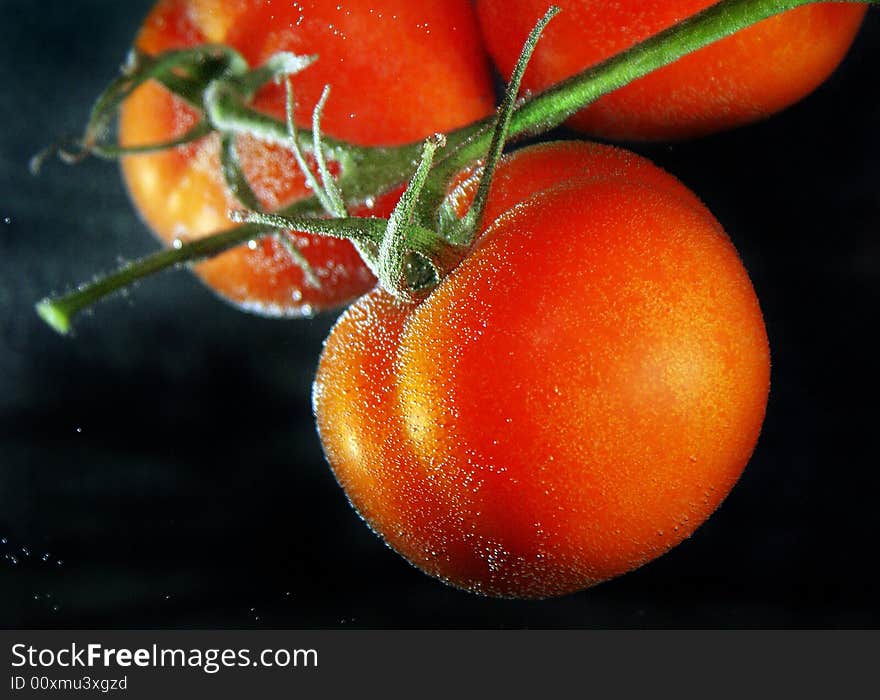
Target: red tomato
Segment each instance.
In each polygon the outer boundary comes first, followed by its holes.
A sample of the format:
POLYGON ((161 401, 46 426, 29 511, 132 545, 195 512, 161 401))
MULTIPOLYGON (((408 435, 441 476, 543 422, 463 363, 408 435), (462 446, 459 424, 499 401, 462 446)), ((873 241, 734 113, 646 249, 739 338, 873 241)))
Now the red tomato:
MULTIPOLYGON (((161 0, 147 18, 136 43, 148 55, 207 42, 231 45, 255 67, 278 51, 321 55, 318 61, 293 79, 297 100, 296 123, 309 127, 311 111, 326 83, 334 87, 322 119, 326 134, 362 145, 393 145, 416 141, 432 133, 451 130, 488 115, 493 109, 494 95, 471 4, 466 0, 368 0, 161 0)), ((375 281, 349 242, 294 233, 293 237, 321 280, 320 290, 304 284, 303 275, 280 244, 268 238, 252 250, 243 246, 195 267, 198 273, 219 294, 245 307, 274 315, 291 315, 336 306, 369 290, 375 281)), ((146 221, 163 241, 193 239, 229 228, 228 209, 241 208, 225 187, 219 165, 219 139, 215 134, 196 143, 158 154, 131 156, 123 160, 123 172, 133 199, 146 221)), ((197 121, 194 110, 153 82, 139 89, 123 106, 119 137, 124 146, 160 142, 181 135, 197 121)), ((245 136, 237 140, 242 168, 264 207, 274 209, 309 194, 291 152, 245 136)), ((258 109, 284 119, 284 88, 272 85, 259 92, 255 103, 258 109)), ((396 201, 394 194, 379 200, 371 214, 388 216, 396 201)))
POLYGON ((683 540, 716 509, 738 478, 754 448, 763 421, 769 385, 769 350, 761 311, 747 275, 732 244, 706 208, 678 181, 639 157, 605 146, 557 143, 525 149, 504 160, 490 198, 491 222, 473 251, 422 303, 406 306, 379 289, 360 299, 343 314, 326 342, 313 391, 319 432, 330 464, 354 507, 388 544, 422 570, 453 585, 486 595, 537 598, 570 593, 636 568, 683 540))
MULTIPOLYGON (((847 52, 867 10, 864 4, 822 3, 792 10, 764 21, 690 55, 596 101, 571 119, 570 125, 585 132, 620 139, 681 139, 707 134, 762 119, 797 102, 826 80, 847 52)), ((654 3, 641 0, 558 0, 563 11, 546 30, 522 83, 525 89, 538 91, 609 57, 714 4, 718 0, 662 0, 654 3)), ((487 48, 503 73, 511 74, 523 41, 537 18, 546 11, 547 0, 476 0, 487 48)))

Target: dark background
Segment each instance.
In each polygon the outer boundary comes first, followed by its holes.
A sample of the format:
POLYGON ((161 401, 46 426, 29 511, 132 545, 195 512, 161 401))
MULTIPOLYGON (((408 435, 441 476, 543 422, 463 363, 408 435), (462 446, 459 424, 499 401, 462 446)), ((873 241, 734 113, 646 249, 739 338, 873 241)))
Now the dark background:
POLYGON ((494 601, 453 590, 414 570, 373 536, 350 509, 324 461, 310 413, 310 382, 332 314, 306 321, 274 321, 243 314, 220 302, 184 271, 146 281, 127 298, 115 299, 80 321, 75 339, 56 337, 31 311, 35 301, 157 247, 132 210, 114 164, 92 161, 73 168, 52 162, 38 179, 27 174, 28 158, 58 136, 78 133, 96 94, 113 77, 151 0, 0 0, 0 334, 0 627, 48 627, 876 627, 880 621, 874 561, 878 528, 877 357, 874 328, 880 306, 880 104, 876 89, 880 52, 880 11, 873 10, 847 61, 829 82, 803 103, 762 124, 688 144, 633 147, 680 177, 704 199, 737 244, 763 304, 773 353, 773 385, 764 433, 744 477, 718 513, 687 542, 640 570, 576 595, 544 602, 494 601))

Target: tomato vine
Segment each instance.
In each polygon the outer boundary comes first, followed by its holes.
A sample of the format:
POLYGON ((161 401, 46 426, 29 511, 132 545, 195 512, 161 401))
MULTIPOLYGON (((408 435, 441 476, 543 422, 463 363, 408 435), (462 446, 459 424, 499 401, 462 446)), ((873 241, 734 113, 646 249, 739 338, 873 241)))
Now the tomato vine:
MULTIPOLYGON (((131 153, 172 147, 216 131, 227 137, 248 134, 270 142, 290 144, 290 125, 250 108, 247 98, 261 85, 306 68, 310 59, 280 53, 265 65, 250 69, 239 54, 227 47, 209 46, 190 51, 175 51, 154 59, 136 54, 121 78, 107 90, 95 106, 84 137, 55 149, 68 161, 91 155, 113 159, 131 153), (205 118, 188 133, 173 142, 141 146, 133 150, 100 141, 120 105, 133 90, 148 80, 155 80, 199 109, 205 118)), ((774 15, 816 2, 818 0, 725 0, 635 46, 514 106, 507 131, 509 139, 547 132, 596 99, 701 48, 774 15)), ((37 306, 38 313, 56 332, 68 333, 75 315, 111 293, 164 269, 204 259, 251 240, 276 233, 277 226, 264 218, 145 257, 61 297, 44 299, 37 306)), ((337 184, 347 204, 361 203, 407 181, 417 169, 423 144, 413 143, 398 147, 367 148, 328 138, 316 143, 314 131, 302 130, 295 137, 305 153, 326 153, 341 167, 337 184)), ((446 134, 445 144, 423 181, 415 219, 435 226, 450 182, 465 166, 485 158, 493 142, 495 118, 489 118, 446 134)), ((300 200, 278 212, 286 226, 294 222, 300 230, 367 241, 374 245, 379 224, 315 219, 324 210, 316 196, 300 200)), ((433 241, 423 225, 406 229, 406 248, 430 258, 451 241, 438 235, 433 241)), ((851 3, 880 4, 880 0, 844 0, 851 3)), ((37 168, 46 155, 42 153, 35 161, 37 168)))

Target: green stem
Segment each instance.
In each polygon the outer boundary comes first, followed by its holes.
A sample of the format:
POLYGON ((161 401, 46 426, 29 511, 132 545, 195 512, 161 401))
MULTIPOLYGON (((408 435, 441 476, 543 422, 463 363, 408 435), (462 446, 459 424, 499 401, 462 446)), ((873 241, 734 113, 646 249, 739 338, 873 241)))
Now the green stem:
MULTIPOLYGON (((328 156, 339 164, 341 172, 337 185, 344 190, 349 201, 358 203, 388 191, 407 180, 415 168, 421 149, 421 142, 394 147, 365 147, 347 143, 324 136, 322 142, 328 156)), ((232 134, 250 135, 267 142, 285 146, 290 146, 290 132, 287 124, 247 106, 242 96, 234 91, 215 88, 206 99, 210 120, 217 130, 232 134)), ((305 130, 297 130, 297 136, 300 147, 304 152, 317 156, 317 151, 312 132, 305 130)))
MULTIPOLYGON (((164 270, 212 257, 250 241, 285 229, 350 240, 361 245, 381 245, 388 221, 380 218, 354 217, 330 219, 315 218, 316 211, 311 206, 311 199, 286 209, 290 216, 255 212, 233 213, 232 219, 243 224, 227 231, 163 250, 130 263, 110 274, 79 287, 76 291, 60 297, 44 299, 36 305, 37 314, 60 334, 70 333, 72 320, 77 314, 99 301, 136 282, 164 270)), ((437 233, 414 226, 408 241, 409 248, 426 258, 444 245, 437 233)))
MULTIPOLYGON (((41 318, 59 333, 66 334, 70 332, 72 319, 80 312, 106 297, 140 280, 167 269, 209 258, 252 240, 276 233, 276 227, 264 225, 247 224, 185 244, 163 250, 130 263, 113 272, 92 282, 81 285, 77 290, 64 296, 44 299, 35 306, 41 318)), ((305 227, 300 230, 315 229, 322 224, 326 224, 326 231, 315 231, 327 235, 341 236, 343 226, 335 221, 303 217, 319 213, 309 199, 287 209, 289 213, 300 216, 294 223, 301 223, 305 227)), ((374 237, 379 241, 385 224, 382 220, 376 220, 380 224, 374 237)))
POLYGON ((248 225, 204 238, 182 246, 163 250, 122 267, 118 270, 93 282, 82 285, 76 291, 61 297, 44 299, 36 305, 37 313, 54 329, 63 335, 70 331, 72 320, 78 313, 111 294, 130 285, 139 280, 166 269, 216 255, 250 240, 259 237, 272 230, 254 225, 248 225))
MULTIPOLYGON (((532 30, 517 61, 501 102, 475 197, 467 213, 459 220, 455 221, 455 215, 445 207, 437 207, 441 228, 449 228, 448 236, 451 243, 464 247, 470 246, 477 236, 490 191, 496 166, 500 160, 509 136, 510 127, 522 79, 539 40, 548 23, 561 11, 557 6, 552 6, 532 30)), ((427 212, 436 210, 428 207, 427 212)))

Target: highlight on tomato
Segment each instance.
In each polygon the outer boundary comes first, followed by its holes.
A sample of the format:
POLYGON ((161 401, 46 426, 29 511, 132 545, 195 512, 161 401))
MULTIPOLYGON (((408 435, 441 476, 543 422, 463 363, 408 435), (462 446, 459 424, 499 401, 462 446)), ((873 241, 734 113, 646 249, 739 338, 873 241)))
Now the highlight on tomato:
MULTIPOLYGON (((827 2, 803 6, 765 20, 687 56, 597 100, 568 121, 571 126, 586 133, 614 139, 641 140, 685 139, 708 134, 763 119, 801 100, 824 82, 840 63, 852 43, 868 7, 863 4, 827 2)), ((536 92, 602 61, 715 4, 717 0, 617 0, 557 0, 566 18, 549 26, 523 80, 524 89, 536 92)), ((503 74, 510 75, 524 38, 536 19, 546 10, 546 0, 476 0, 476 5, 487 49, 503 74)))
MULTIPOLYGON (((325 344, 312 394, 318 429, 330 465, 355 509, 388 545, 424 572, 455 586, 492 597, 543 598, 577 591, 641 566, 688 537, 720 504, 739 477, 757 443, 769 390, 769 346, 758 301, 738 255, 717 221, 685 186, 641 157, 611 147, 584 143, 553 143, 523 149, 502 161, 492 186, 483 233, 468 256, 419 304, 404 304, 379 288, 357 301, 340 318, 325 344)), ((457 209, 474 191, 468 179, 454 195, 457 209)))
MULTIPOLYGON (((306 127, 324 86, 332 83, 332 92, 322 115, 326 134, 364 147, 411 143, 438 131, 451 131, 488 115, 495 105, 493 88, 472 5, 466 0, 345 0, 160 0, 143 24, 135 47, 148 56, 204 44, 223 44, 237 50, 254 69, 281 51, 320 57, 315 63, 291 78, 296 97, 295 122, 306 127)), ((195 266, 196 273, 218 294, 244 308, 271 315, 296 315, 338 306, 368 291, 376 281, 350 242, 295 232, 290 237, 316 279, 312 280, 275 237, 251 242, 195 266)), ((220 137, 215 133, 194 142, 164 151, 124 157, 122 168, 132 199, 150 228, 167 244, 190 241, 230 228, 228 211, 244 207, 229 190, 220 166, 220 137)), ((155 81, 138 88, 122 105, 119 138, 125 148, 162 142, 182 136, 197 123, 193 107, 155 81)), ((242 171, 262 207, 270 211, 311 194, 290 149, 247 135, 235 139, 242 171)), ((285 86, 268 84, 255 95, 253 107, 282 121, 286 115, 285 86)), ((388 216, 400 192, 367 199, 358 214, 388 216)))

